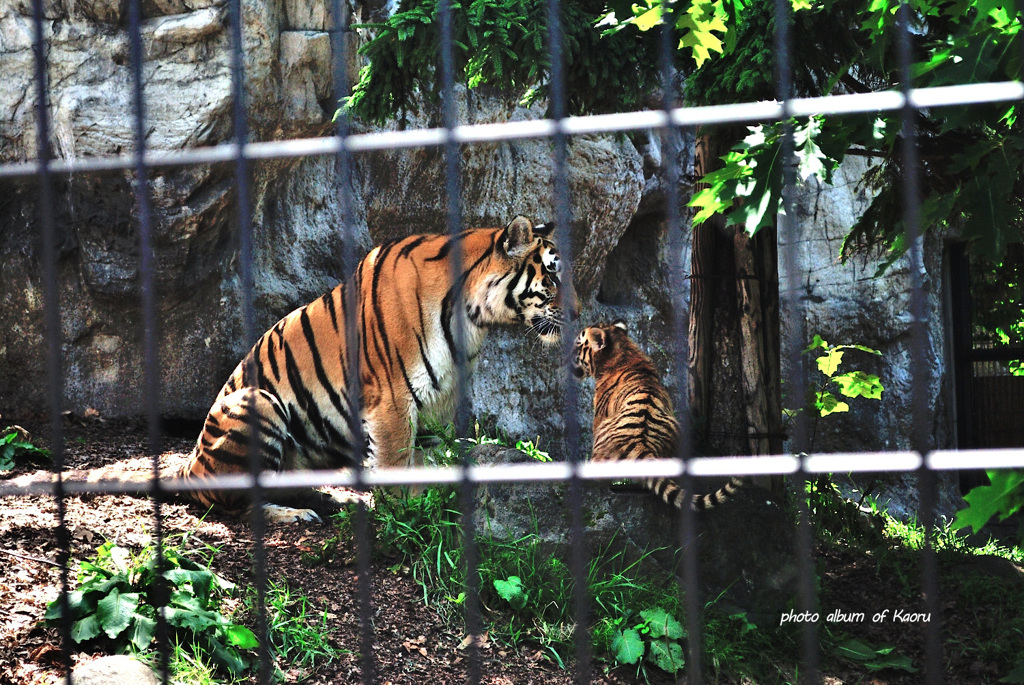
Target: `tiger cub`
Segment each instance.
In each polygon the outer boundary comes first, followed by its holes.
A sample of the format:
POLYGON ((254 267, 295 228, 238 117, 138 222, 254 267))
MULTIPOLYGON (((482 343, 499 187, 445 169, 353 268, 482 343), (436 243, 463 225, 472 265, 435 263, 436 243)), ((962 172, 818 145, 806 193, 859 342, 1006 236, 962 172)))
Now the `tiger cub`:
MULTIPOLYGON (((610 325, 597 325, 583 329, 575 342, 572 360, 572 370, 577 379, 592 375, 595 380, 592 461, 633 460, 676 457, 679 436, 679 428, 669 393, 660 381, 651 361, 628 336, 625 322, 617 320, 610 325)), ((736 477, 714 493, 689 495, 668 478, 648 478, 642 484, 670 505, 681 509, 688 501, 693 510, 702 511, 725 501, 745 482, 736 477)))

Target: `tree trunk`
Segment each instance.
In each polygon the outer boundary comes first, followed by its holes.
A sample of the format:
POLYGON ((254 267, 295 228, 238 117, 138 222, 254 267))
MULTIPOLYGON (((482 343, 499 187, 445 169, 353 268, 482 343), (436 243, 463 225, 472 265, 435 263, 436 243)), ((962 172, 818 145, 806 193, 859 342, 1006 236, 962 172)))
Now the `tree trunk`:
MULTIPOLYGON (((721 217, 715 216, 692 230, 692 242, 690 304, 690 314, 688 320, 688 397, 697 444, 708 444, 709 393, 712 376, 712 326, 713 298, 709 289, 709 280, 713 275, 715 233, 720 230, 721 217)), ((696 178, 700 178, 712 170, 712 165, 717 158, 714 154, 714 141, 707 134, 697 139, 694 166, 696 178)), ((695 192, 701 189, 702 185, 695 186, 695 192)))
MULTIPOLYGON (((782 449, 780 342, 776 229, 763 229, 752 239, 741 231, 725 227, 722 218, 717 216, 694 228, 691 267, 691 299, 689 323, 689 385, 687 389, 698 444, 709 445, 717 451, 732 452, 726 445, 753 454, 780 454, 782 449), (745 423, 745 436, 737 443, 724 436, 719 446, 709 434, 712 413, 719 417, 712 422, 731 431, 745 423), (739 321, 728 335, 735 344, 722 346, 722 340, 715 340, 715 327, 728 318, 739 321), (739 364, 739 379, 728 380, 727 367, 733 359, 739 364), (735 277, 736 299, 727 296, 735 277), (731 359, 716 360, 716 346, 721 355, 731 354, 731 359), (731 419, 722 412, 724 406, 737 416, 731 419), (722 245, 716 248, 717 240, 723 240, 722 245), (731 247, 731 259, 726 256, 731 247), (741 404, 742 410, 732 409, 741 404)), ((724 151, 719 137, 705 135, 697 141, 694 170, 699 178, 715 168, 724 151)))
POLYGON ((766 338, 763 316, 761 290, 755 242, 743 230, 737 230, 734 235, 736 273, 739 298, 741 339, 743 400, 747 422, 748 437, 747 441, 749 453, 755 455, 769 454, 771 450, 768 439, 770 434, 767 401, 767 364, 765 344, 766 338))
POLYGON ((751 455, 778 454, 782 448, 779 332, 776 231, 774 227, 762 229, 752 240, 744 231, 737 231, 734 237, 736 270, 739 297, 742 362, 743 394, 748 428, 748 444, 751 455))

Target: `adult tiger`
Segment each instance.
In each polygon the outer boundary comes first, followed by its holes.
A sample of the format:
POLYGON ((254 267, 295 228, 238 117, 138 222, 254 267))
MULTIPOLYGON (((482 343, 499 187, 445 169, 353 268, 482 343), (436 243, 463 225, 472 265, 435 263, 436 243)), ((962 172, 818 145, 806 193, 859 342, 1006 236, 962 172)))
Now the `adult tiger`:
MULTIPOLYGON (((560 285, 561 258, 550 236, 552 225, 535 225, 519 215, 504 228, 472 229, 456 235, 416 235, 375 248, 361 260, 350 280, 281 319, 259 339, 230 376, 211 407, 195 447, 183 465, 162 469, 161 478, 181 478, 191 483, 183 495, 205 506, 217 506, 240 513, 248 511, 250 499, 246 492, 205 489, 202 482, 211 476, 248 472, 250 444, 265 470, 329 469, 355 466, 358 453, 364 455, 364 465, 392 467, 412 460, 415 427, 424 416, 447 420, 456 391, 456 327, 461 313, 466 359, 471 370, 490 325, 522 323, 550 345, 559 339, 563 323, 562 300, 575 307, 575 297, 560 285), (346 288, 355 287, 357 355, 346 349, 346 288), (359 361, 360 409, 358 420, 346 388, 346 367, 353 357, 359 361), (465 308, 454 307, 457 290, 452 261, 457 242, 464 262, 458 276, 465 308), (354 436, 361 425, 366 445, 359 449, 354 436)), ((338 509, 340 501, 313 489, 271 491, 263 508, 268 522, 289 522, 314 519, 338 509)), ((148 492, 149 473, 123 473, 107 468, 62 473, 69 480, 114 481, 138 486, 137 494, 148 492)), ((52 474, 38 472, 0 483, 0 494, 17 494, 29 485, 52 481, 52 474)))
MULTIPOLYGON (((373 249, 360 261, 352 280, 285 316, 261 337, 231 375, 216 398, 188 462, 174 476, 200 482, 209 475, 248 471, 248 445, 250 438, 265 470, 329 469, 353 466, 359 450, 354 443, 353 405, 346 389, 346 366, 354 356, 359 362, 361 424, 365 433, 366 466, 394 467, 411 461, 415 428, 423 417, 450 418, 457 381, 455 282, 451 260, 457 242, 464 262, 458 278, 465 304, 462 314, 465 355, 471 369, 490 325, 523 323, 547 344, 557 342, 564 322, 559 293, 560 257, 550 236, 551 224, 534 226, 526 217, 517 216, 503 228, 470 229, 456 235, 414 235, 373 249), (358 355, 346 349, 346 287, 357 288, 356 321, 358 355)), ((334 508, 336 503, 323 493, 306 490, 268 495, 276 502, 265 506, 268 520, 279 522, 313 518, 334 508)), ((196 502, 238 510, 247 506, 247 493, 199 489, 189 494, 196 502)))
MULTIPOLYGON (((595 376, 592 460, 633 460, 675 457, 679 437, 679 429, 670 395, 662 383, 650 360, 628 336, 625 322, 617 320, 611 324, 591 326, 582 330, 574 343, 572 362, 573 373, 579 378, 595 376)), ((643 480, 644 485, 667 503, 680 509, 688 503, 693 510, 705 510, 728 499, 745 481, 737 477, 713 493, 689 495, 668 478, 652 478, 643 480)))

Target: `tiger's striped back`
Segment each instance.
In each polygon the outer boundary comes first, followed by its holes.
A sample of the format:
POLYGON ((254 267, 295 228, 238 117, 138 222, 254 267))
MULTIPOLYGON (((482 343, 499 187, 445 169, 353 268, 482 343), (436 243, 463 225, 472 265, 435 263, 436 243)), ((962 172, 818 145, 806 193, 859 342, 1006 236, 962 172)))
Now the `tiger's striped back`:
MULTIPOLYGON (((536 225, 520 215, 503 228, 471 229, 456 235, 415 235, 375 248, 361 260, 352 279, 281 319, 259 339, 230 376, 212 406, 188 464, 177 474, 198 486, 191 498, 203 504, 241 510, 247 501, 246 492, 219 492, 201 488, 204 479, 213 474, 247 472, 251 444, 264 470, 331 469, 355 466, 359 455, 365 455, 365 465, 389 467, 412 464, 415 429, 425 416, 444 422, 451 418, 457 381, 456 317, 461 318, 465 356, 471 369, 490 326, 520 324, 550 345, 559 339, 563 321, 561 300, 574 304, 571 293, 560 290, 561 261, 550 235, 551 225, 536 225), (346 388, 347 368, 357 362, 361 394, 355 402, 346 388), (355 319, 358 350, 346 348, 346 324, 355 319), (355 311, 348 311, 347 288, 356 288, 355 311), (461 253, 461 266, 453 270, 453 256, 461 253), (358 434, 365 435, 365 444, 356 444, 358 434), (460 290, 464 306, 457 305, 460 290)), ((314 491, 270 493, 301 509, 331 509, 314 491)))
MULTIPOLYGON (((575 343, 572 364, 576 377, 594 376, 595 380, 592 458, 596 461, 635 460, 676 457, 679 437, 679 426, 675 417, 672 400, 650 360, 627 335, 625 323, 619 320, 612 324, 592 326, 581 331, 575 343)), ((665 502, 680 509, 687 504, 696 511, 705 510, 727 500, 744 482, 736 477, 714 493, 689 495, 671 480, 666 478, 648 478, 642 483, 665 502)))

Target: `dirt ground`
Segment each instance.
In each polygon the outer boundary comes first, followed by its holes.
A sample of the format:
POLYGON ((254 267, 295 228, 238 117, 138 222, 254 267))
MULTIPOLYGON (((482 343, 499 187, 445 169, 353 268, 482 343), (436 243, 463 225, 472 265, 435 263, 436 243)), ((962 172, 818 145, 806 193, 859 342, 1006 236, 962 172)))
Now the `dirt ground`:
MULTIPOLYGON (((59 548, 56 541, 57 507, 51 497, 10 497, 0 500, 0 683, 35 685, 62 681, 59 632, 42 624, 46 604, 57 597, 60 585, 59 548)), ((443 685, 466 682, 467 657, 459 627, 445 624, 422 600, 422 593, 410 577, 389 570, 387 560, 376 561, 372 572, 375 682, 443 685)), ((356 577, 352 548, 341 549, 325 565, 302 564, 302 553, 315 550, 337 533, 332 525, 305 524, 270 527, 266 536, 268 578, 286 580, 330 615, 333 646, 351 651, 309 673, 280 664, 290 683, 360 683, 356 577)), ((130 547, 142 547, 153 535, 153 506, 147 499, 124 496, 66 499, 65 526, 70 532, 73 562, 90 557, 105 539, 130 547)), ((877 564, 862 555, 821 551, 818 558, 828 608, 851 612, 874 608, 915 608, 900 580, 878 575, 877 564)), ((247 523, 213 513, 204 518, 201 508, 172 502, 163 506, 165 534, 193 531, 193 540, 217 547, 212 569, 242 587, 252 584, 252 535, 247 523)), ((147 470, 152 467, 144 455, 145 431, 141 425, 94 420, 69 422, 65 435, 67 468, 92 468, 117 462, 118 468, 147 470)), ((536 648, 512 649, 487 641, 482 650, 482 682, 495 685, 564 684, 576 682, 574 671, 558 669, 536 648)), ((890 644, 920 666, 922 659, 921 628, 868 622, 850 628, 850 634, 875 644, 890 644)), ((995 682, 999 670, 968 650, 958 655, 947 654, 947 684, 995 682)), ((920 682, 921 676, 888 671, 876 675, 840 665, 827 667, 824 682, 896 684, 920 682)), ((965 632, 971 624, 964 613, 984 609, 946 602, 942 619, 965 632)), ((182 459, 195 437, 165 437, 164 448, 167 459, 182 459)), ((635 671, 622 670, 595 674, 592 683, 636 683, 635 671)), ((46 466, 22 465, 2 477, 17 476, 46 466)), ((45 429, 37 428, 36 443, 46 447, 45 429)), ((651 682, 671 683, 671 678, 655 676, 651 682)), ((95 656, 75 653, 75 663, 95 656)))

